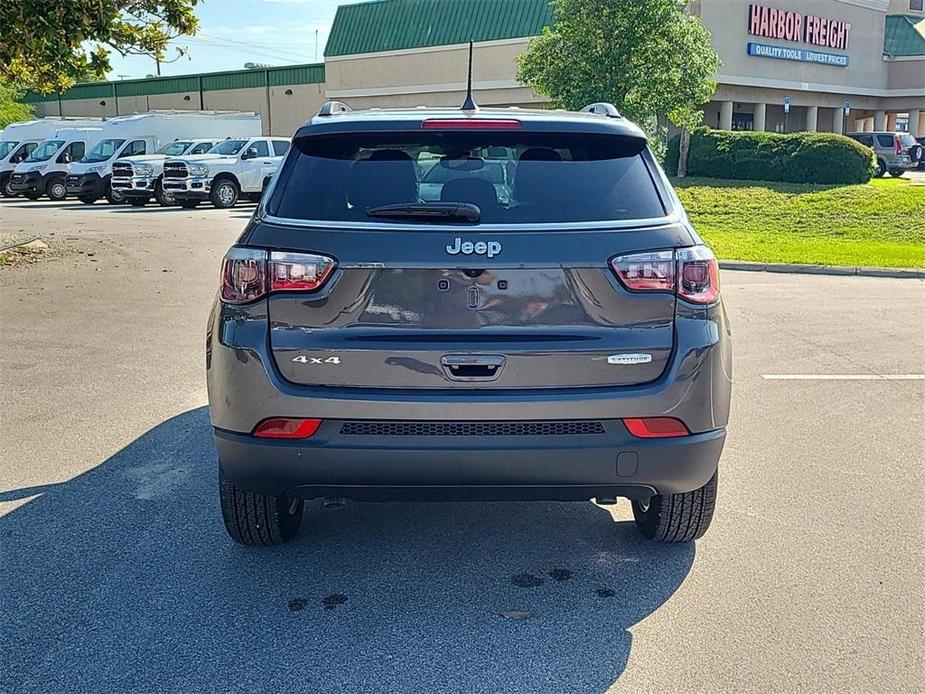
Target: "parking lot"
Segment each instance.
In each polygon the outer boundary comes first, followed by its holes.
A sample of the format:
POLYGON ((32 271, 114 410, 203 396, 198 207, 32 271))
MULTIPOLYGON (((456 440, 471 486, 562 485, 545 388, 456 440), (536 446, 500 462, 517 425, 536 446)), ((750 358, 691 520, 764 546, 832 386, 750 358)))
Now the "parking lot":
POLYGON ((253 206, 228 210, 117 206, 1 200, 0 231, 47 240, 50 253, 38 262, 0 268, 0 371, 3 375, 0 489, 1 691, 70 692, 242 691, 709 692, 721 691, 914 692, 925 682, 925 564, 922 473, 925 453, 925 281, 908 279, 723 272, 723 289, 735 339, 735 389, 715 526, 697 545, 658 546, 644 542, 633 527, 628 501, 610 510, 590 504, 350 504, 338 511, 308 504, 304 529, 292 544, 267 550, 235 546, 221 526, 204 382, 204 333, 222 255, 244 226, 253 206))

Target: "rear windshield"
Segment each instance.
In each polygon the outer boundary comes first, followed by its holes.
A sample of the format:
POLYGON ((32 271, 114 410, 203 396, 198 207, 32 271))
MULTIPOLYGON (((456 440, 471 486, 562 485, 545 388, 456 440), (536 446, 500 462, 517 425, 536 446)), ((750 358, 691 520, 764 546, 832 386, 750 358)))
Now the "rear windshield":
MULTIPOLYGON (((382 206, 427 203, 466 203, 479 207, 480 223, 499 224, 520 223, 535 224, 643 219, 663 216, 666 212, 654 180, 641 139, 583 134, 436 131, 428 133, 370 133, 303 138, 295 143, 295 154, 286 159, 267 209, 270 214, 285 218, 325 221, 390 221, 367 213, 382 206)), ((403 218, 399 221, 426 224, 462 221, 433 217, 424 219, 403 218)))

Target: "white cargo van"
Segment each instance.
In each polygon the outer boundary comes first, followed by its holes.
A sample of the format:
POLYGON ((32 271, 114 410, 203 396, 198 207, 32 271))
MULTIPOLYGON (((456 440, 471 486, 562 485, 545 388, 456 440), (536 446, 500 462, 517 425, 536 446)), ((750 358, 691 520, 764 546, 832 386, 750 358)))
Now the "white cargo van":
POLYGON ((100 127, 102 122, 100 118, 44 118, 8 124, 0 136, 0 195, 13 198, 16 194, 9 188, 10 178, 15 166, 25 160, 42 141, 52 137, 60 128, 71 127, 100 127))
POLYGON ((10 178, 9 187, 11 192, 35 200, 45 194, 55 201, 66 197, 65 180, 70 165, 81 158, 96 145, 102 136, 103 128, 76 128, 68 127, 58 129, 53 136, 41 142, 23 161, 16 165, 10 178))
POLYGON ((164 145, 180 138, 223 138, 234 132, 261 133, 261 119, 256 113, 204 111, 169 111, 165 110, 112 118, 103 124, 103 136, 94 149, 88 152, 81 161, 71 166, 66 183, 66 192, 89 204, 104 196, 111 203, 124 201, 123 187, 114 189, 111 184, 113 162, 120 159, 132 160, 140 156, 153 154, 164 145))

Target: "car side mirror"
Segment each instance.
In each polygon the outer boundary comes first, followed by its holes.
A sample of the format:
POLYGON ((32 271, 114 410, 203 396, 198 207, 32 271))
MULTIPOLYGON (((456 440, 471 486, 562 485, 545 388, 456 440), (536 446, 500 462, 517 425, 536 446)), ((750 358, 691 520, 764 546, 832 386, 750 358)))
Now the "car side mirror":
POLYGON ((244 152, 242 156, 242 160, 245 160, 257 158, 258 154, 256 148, 250 147, 244 152))

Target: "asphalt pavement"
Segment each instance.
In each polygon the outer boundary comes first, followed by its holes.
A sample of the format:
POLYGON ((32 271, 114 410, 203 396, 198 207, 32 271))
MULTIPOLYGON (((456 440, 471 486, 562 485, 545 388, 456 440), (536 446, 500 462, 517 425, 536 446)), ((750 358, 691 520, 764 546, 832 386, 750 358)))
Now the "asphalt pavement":
POLYGON ((925 281, 723 271, 723 290, 735 340, 733 415, 721 468, 718 513, 708 536, 695 544, 660 546, 645 542, 635 531, 626 501, 611 511, 587 503, 349 504, 340 511, 309 503, 302 532, 293 543, 269 550, 235 546, 222 528, 216 493, 217 464, 209 434, 204 377, 204 325, 217 286, 220 257, 246 223, 250 208, 189 210, 0 200, 0 227, 5 232, 40 236, 52 245, 48 258, 0 271, 0 690, 4 692, 866 692, 921 692, 925 678, 925 519, 925 381, 908 378, 925 373, 925 281))

